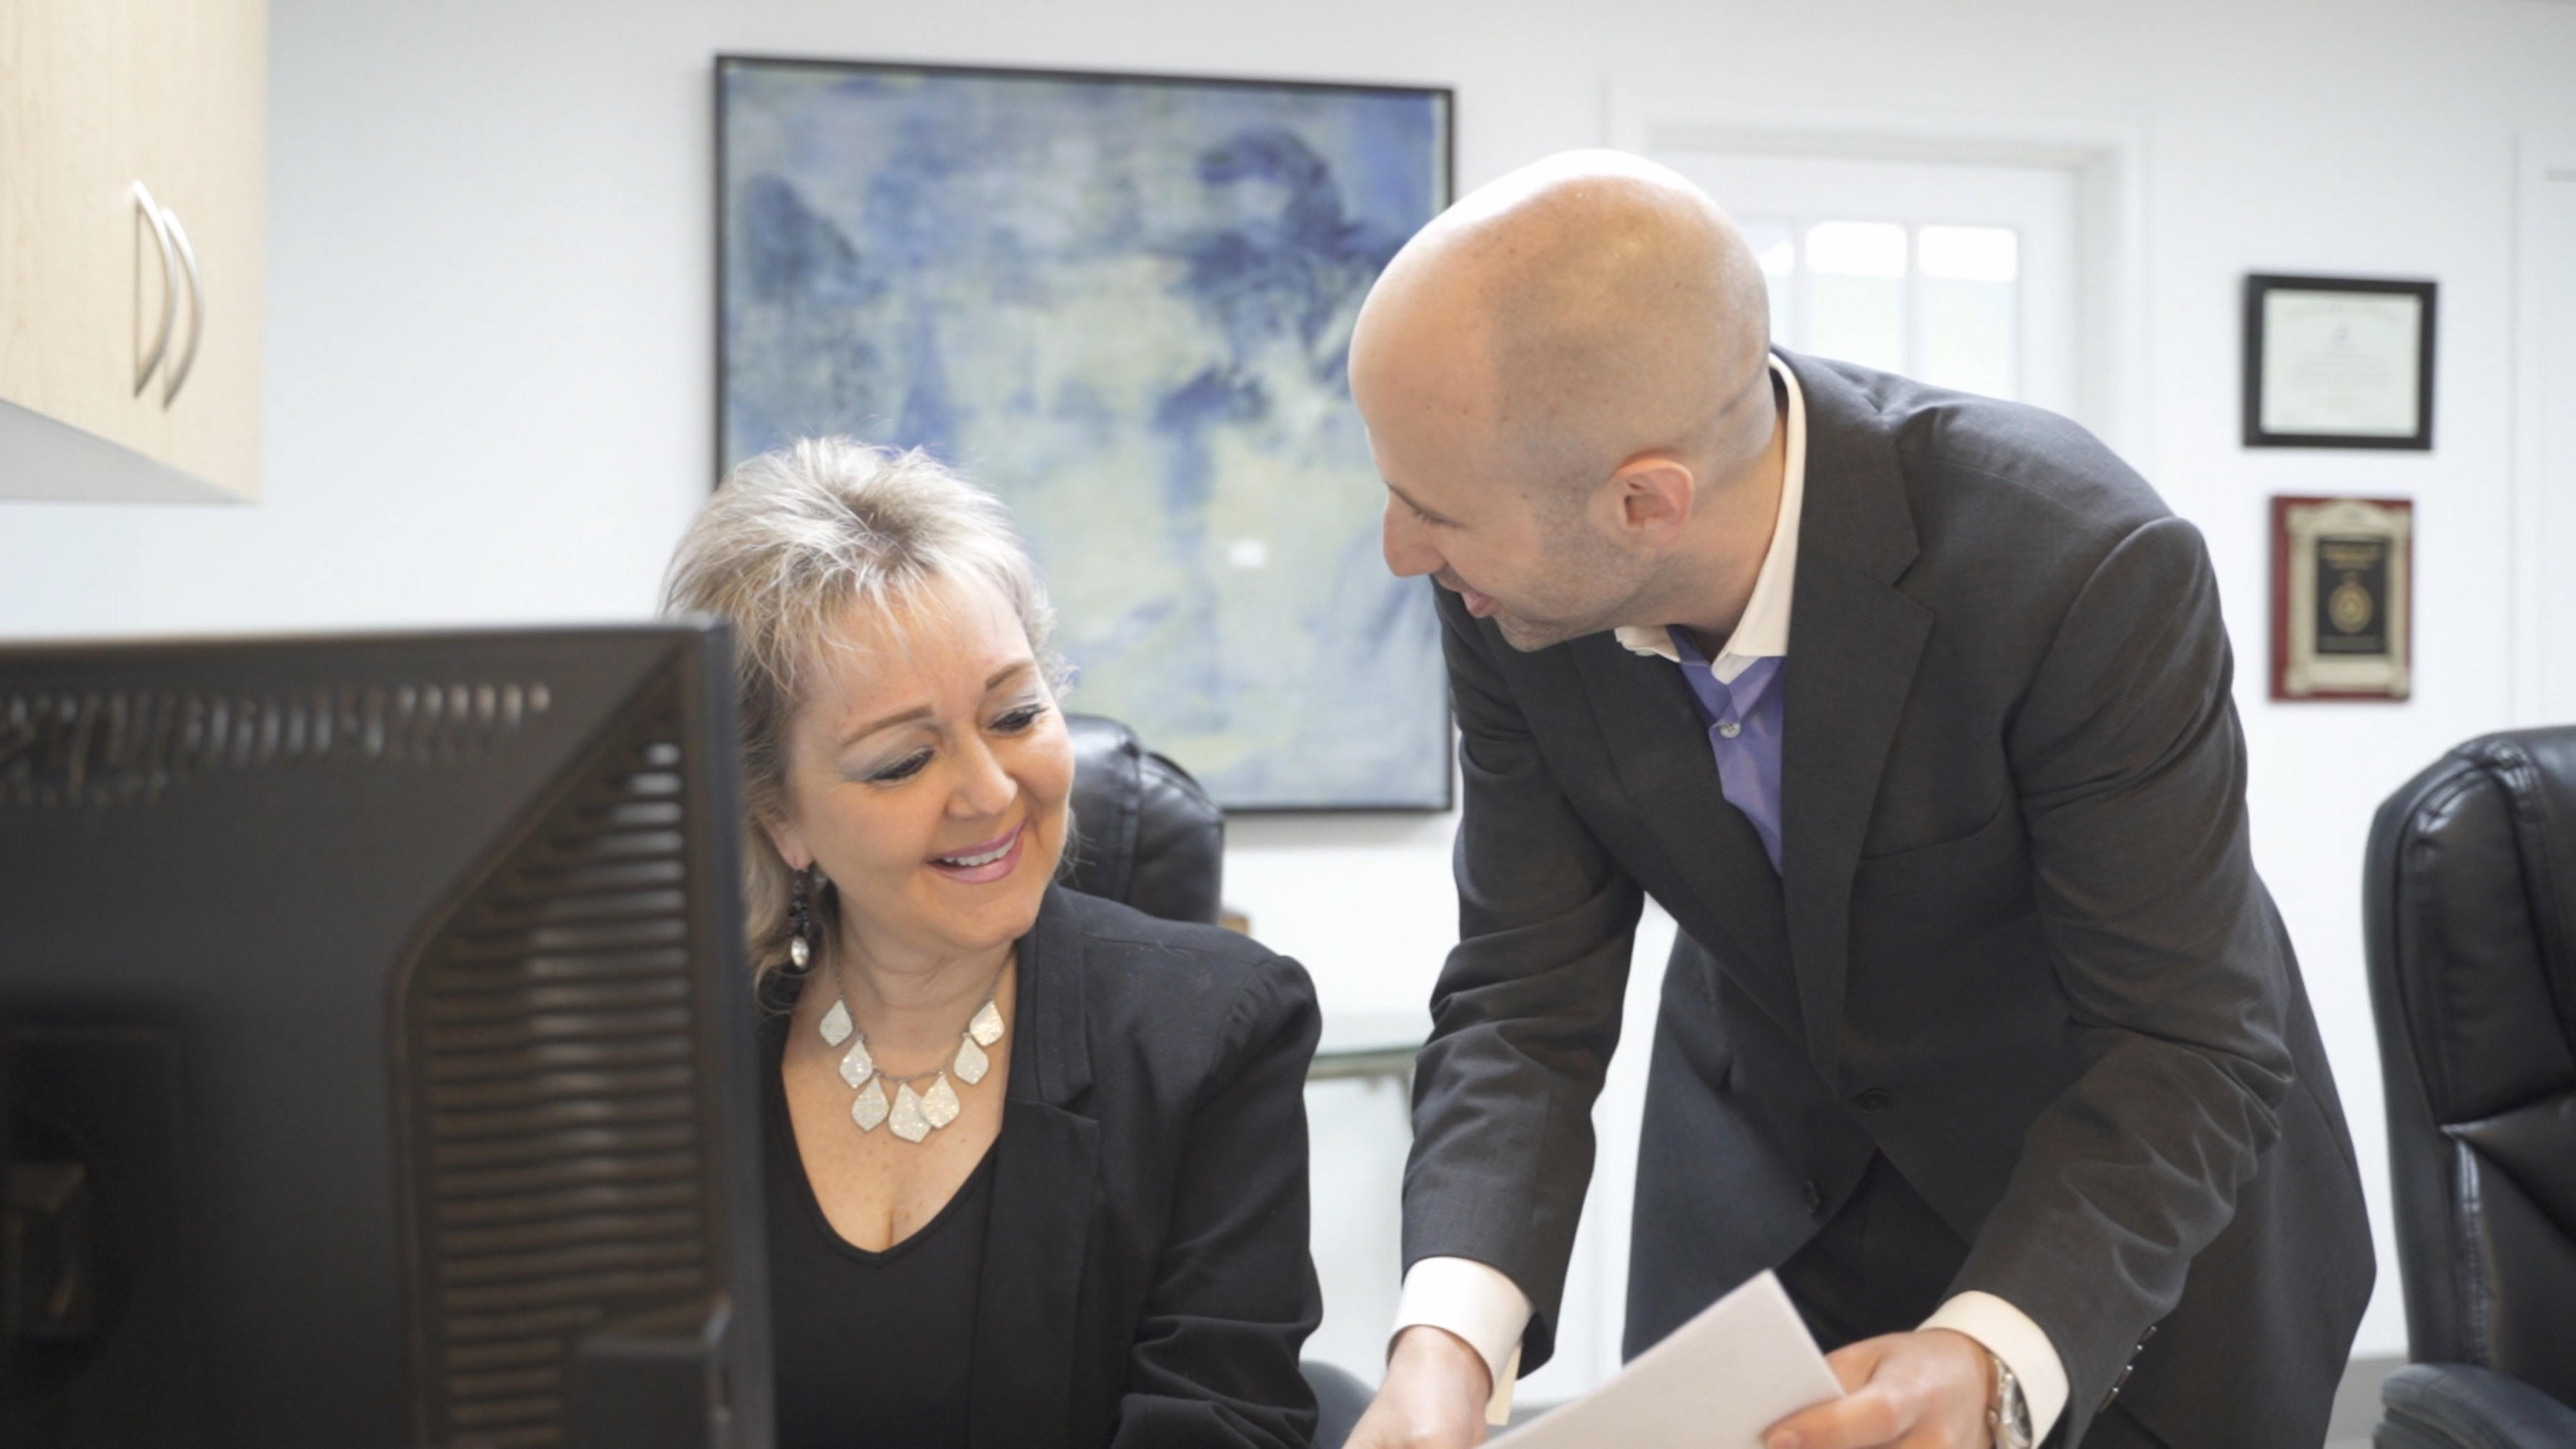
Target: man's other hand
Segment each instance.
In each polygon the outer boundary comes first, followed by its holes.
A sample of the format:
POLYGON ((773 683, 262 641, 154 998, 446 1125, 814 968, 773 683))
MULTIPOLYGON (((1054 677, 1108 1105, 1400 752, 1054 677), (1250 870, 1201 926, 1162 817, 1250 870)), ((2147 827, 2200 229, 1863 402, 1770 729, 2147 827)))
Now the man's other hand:
POLYGON ((1992 1440, 1985 1416, 1990 1397, 1991 1369, 1986 1349, 1967 1336, 1950 1330, 1937 1329, 1872 1338, 1838 1350, 1826 1359, 1845 1390, 1844 1397, 1796 1413, 1765 1430, 1764 1449, 1987 1449, 1992 1440))
POLYGON ((1481 1355, 1461 1338, 1437 1328, 1416 1324, 1397 1338, 1381 1388, 1347 1440, 1346 1449, 1463 1449, 1481 1443, 1485 1436, 1485 1409, 1491 1394, 1491 1373, 1481 1355))

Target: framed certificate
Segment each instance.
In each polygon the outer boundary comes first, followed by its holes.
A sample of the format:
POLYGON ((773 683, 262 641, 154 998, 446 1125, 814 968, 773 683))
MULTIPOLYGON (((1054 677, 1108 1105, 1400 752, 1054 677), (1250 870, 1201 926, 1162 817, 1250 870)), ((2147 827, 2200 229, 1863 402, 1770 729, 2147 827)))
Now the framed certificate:
POLYGON ((2411 502, 2403 499, 2275 497, 2272 501, 2273 584, 2271 697, 2275 700, 2404 700, 2411 691, 2411 502))
POLYGON ((2245 280, 2243 442, 2248 447, 2431 449, 2437 284, 2427 281, 2252 275, 2245 280))

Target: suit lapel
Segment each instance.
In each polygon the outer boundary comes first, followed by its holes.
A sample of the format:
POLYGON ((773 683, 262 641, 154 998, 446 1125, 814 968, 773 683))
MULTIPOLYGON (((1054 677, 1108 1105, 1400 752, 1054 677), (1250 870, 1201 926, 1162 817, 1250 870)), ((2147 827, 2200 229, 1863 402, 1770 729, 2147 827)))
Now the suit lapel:
POLYGON ((1636 655, 1605 634, 1569 646, 1624 793, 1637 816, 1645 822, 1685 888, 1682 899, 1668 903, 1681 927, 1719 958, 1766 1012, 1794 1034, 1800 1022, 1800 1003, 1777 972, 1758 969, 1758 963, 1782 960, 1789 954, 1780 883, 1750 822, 1726 799, 1702 720, 1678 669, 1668 661, 1636 655))
POLYGON ((996 1143, 990 1229, 986 1235, 973 1348, 969 1442, 981 1449, 1064 1442, 1076 1352, 1078 1299, 1097 1202, 1097 1122, 1073 1108, 1091 1082, 1082 998, 1080 939, 1055 904, 1060 887, 1052 887, 1035 929, 1019 944, 1017 1029, 1021 1038, 1012 1058, 1002 1133, 996 1143))
POLYGON ((1842 377, 1810 361, 1782 354, 1800 381, 1806 408, 1806 476, 1784 687, 1781 874, 1789 942, 1810 1059, 1827 1084, 1836 1084, 1853 882, 1882 774, 1932 623, 1931 612, 1893 587, 1919 550, 1892 443, 1864 398, 1842 377))

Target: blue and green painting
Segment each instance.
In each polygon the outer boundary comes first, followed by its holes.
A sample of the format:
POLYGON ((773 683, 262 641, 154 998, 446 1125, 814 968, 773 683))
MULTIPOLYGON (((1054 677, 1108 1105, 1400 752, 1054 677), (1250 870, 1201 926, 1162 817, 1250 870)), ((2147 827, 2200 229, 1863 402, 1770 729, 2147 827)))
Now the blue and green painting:
POLYGON ((1425 585, 1389 576, 1376 537, 1385 495, 1347 389, 1347 339, 1362 298, 1391 254, 1447 200, 1447 92, 730 60, 723 61, 721 441, 727 464, 805 435, 838 434, 936 454, 1006 500, 1048 580, 1078 683, 1069 707, 1122 718, 1234 809, 1439 808, 1449 800, 1449 724, 1437 628, 1425 585))

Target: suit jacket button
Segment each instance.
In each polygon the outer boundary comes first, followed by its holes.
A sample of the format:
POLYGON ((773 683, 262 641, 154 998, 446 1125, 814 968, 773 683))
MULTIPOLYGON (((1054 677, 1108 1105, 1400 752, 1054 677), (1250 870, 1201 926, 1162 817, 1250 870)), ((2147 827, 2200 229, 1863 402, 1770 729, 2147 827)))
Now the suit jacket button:
POLYGON ((1871 1088, 1860 1093, 1854 1099, 1854 1105, 1861 1113, 1874 1114, 1883 1111, 1892 1104, 1892 1093, 1882 1088, 1871 1088))
POLYGON ((1811 1214, 1820 1214, 1823 1208, 1823 1196, 1819 1187, 1812 1179, 1804 1183, 1805 1198, 1811 1214))

